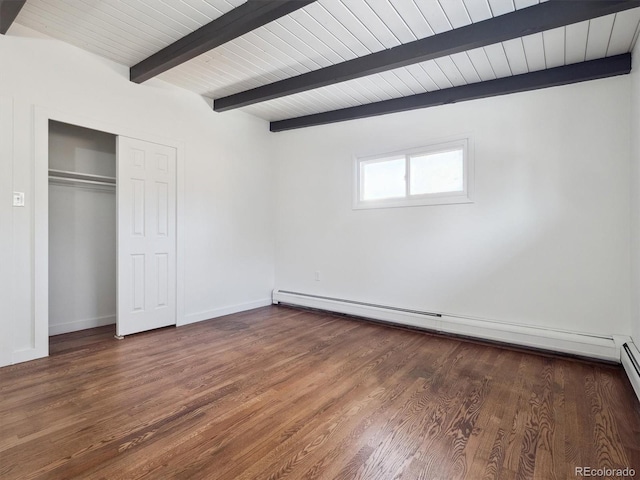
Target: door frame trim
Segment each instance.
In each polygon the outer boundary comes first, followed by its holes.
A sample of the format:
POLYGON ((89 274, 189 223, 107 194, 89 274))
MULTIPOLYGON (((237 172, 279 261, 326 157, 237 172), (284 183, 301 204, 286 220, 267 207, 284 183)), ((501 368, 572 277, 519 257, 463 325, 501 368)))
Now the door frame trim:
MULTIPOLYGON (((14 342, 14 324, 12 292, 12 285, 9 279, 13 277, 14 266, 13 253, 13 208, 6 197, 0 204, 0 221, 3 231, 0 241, 0 267, 6 275, 0 276, 0 303, 7 313, 0 321, 0 327, 2 331, 2 338, 0 338, 0 366, 10 365, 12 361, 14 342)), ((0 191, 13 192, 13 187, 14 129, 14 105, 12 97, 0 97, 0 191)))
POLYGON ((71 113, 38 106, 33 106, 34 158, 33 233, 34 270, 33 281, 33 306, 34 336, 33 349, 25 359, 32 359, 48 356, 49 331, 48 324, 49 311, 48 306, 48 245, 49 241, 48 222, 49 213, 48 196, 48 175, 49 153, 48 122, 52 120, 108 133, 118 136, 124 136, 176 148, 176 323, 177 327, 184 324, 184 296, 184 272, 185 258, 184 218, 185 142, 156 135, 135 129, 71 113))

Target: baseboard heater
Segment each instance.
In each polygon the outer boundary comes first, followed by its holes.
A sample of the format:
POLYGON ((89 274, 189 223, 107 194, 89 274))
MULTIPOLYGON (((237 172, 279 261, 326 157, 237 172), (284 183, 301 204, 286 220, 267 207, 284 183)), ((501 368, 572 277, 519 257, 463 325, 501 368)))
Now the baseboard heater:
POLYGON ((275 291, 281 294, 288 294, 302 296, 310 298, 333 301, 354 305, 384 309, 394 311, 434 317, 442 317, 443 314, 396 307, 357 301, 309 294, 302 293, 283 290, 277 290, 275 291))
POLYGON ((340 298, 276 289, 272 295, 273 302, 322 310, 407 326, 432 331, 492 341, 554 352, 558 352, 581 357, 593 358, 610 362, 620 363, 622 342, 617 337, 565 331, 549 328, 518 324, 441 312, 435 312, 391 306, 340 298))
POLYGON ((631 342, 623 343, 621 354, 621 362, 636 394, 636 395, 640 401, 640 353, 635 344, 631 342))

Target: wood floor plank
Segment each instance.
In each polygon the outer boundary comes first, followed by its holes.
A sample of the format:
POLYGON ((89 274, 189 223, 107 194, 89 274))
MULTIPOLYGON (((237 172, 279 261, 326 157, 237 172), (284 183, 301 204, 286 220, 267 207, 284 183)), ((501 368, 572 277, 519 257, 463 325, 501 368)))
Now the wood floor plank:
POLYGON ((279 306, 271 306, 179 328, 167 328, 115 340, 112 326, 51 337, 51 357, 0 369, 0 479, 187 479, 191 480, 374 479, 573 479, 575 467, 607 468, 630 467, 640 473, 640 406, 620 367, 536 354, 386 326, 345 317, 279 306))

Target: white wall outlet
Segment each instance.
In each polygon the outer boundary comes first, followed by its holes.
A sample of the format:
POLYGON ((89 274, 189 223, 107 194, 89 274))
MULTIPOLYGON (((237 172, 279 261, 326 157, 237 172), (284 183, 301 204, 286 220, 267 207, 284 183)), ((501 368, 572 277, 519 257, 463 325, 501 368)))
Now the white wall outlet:
POLYGON ((25 196, 24 192, 14 192, 13 195, 13 206, 16 207, 24 207, 25 205, 25 196))
POLYGON ((315 281, 320 281, 320 273, 319 271, 315 271, 314 276, 315 281))

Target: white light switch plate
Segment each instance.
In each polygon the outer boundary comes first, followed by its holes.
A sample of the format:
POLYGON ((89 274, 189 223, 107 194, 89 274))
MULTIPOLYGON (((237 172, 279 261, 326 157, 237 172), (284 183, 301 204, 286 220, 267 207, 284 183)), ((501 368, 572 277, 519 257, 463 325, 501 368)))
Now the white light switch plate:
POLYGON ((24 207, 25 203, 25 196, 24 192, 14 192, 13 195, 13 206, 16 207, 24 207))

